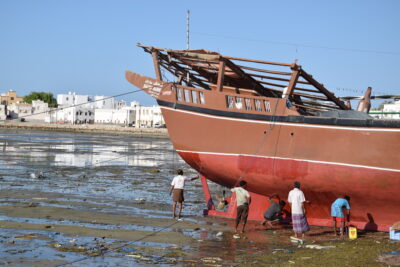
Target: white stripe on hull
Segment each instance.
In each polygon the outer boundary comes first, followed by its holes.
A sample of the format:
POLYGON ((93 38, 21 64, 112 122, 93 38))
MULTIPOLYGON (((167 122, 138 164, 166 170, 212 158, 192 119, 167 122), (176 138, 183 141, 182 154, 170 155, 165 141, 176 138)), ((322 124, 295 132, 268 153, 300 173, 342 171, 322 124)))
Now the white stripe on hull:
POLYGON ((270 159, 289 160, 303 162, 308 162, 312 163, 325 164, 342 166, 358 168, 363 168, 375 170, 394 172, 400 172, 400 169, 383 168, 371 166, 352 164, 342 163, 338 162, 334 162, 320 161, 303 159, 287 158, 280 157, 264 156, 260 155, 242 154, 228 153, 206 152, 195 151, 181 150, 177 150, 177 152, 189 153, 204 154, 213 155, 234 156, 244 156, 249 157, 266 158, 270 159))

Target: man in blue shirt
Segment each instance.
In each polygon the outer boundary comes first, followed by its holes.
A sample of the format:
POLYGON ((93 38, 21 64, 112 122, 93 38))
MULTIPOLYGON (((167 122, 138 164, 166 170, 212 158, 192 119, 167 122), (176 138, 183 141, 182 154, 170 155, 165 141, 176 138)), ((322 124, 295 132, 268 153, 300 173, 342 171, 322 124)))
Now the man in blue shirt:
POLYGON ((343 235, 345 224, 346 219, 343 212, 343 208, 347 210, 347 222, 351 221, 350 220, 350 206, 349 201, 350 203, 350 197, 346 195, 342 198, 339 198, 334 201, 331 206, 331 215, 333 220, 334 234, 336 237, 337 233, 337 221, 341 222, 340 232, 340 236, 343 237, 343 235))

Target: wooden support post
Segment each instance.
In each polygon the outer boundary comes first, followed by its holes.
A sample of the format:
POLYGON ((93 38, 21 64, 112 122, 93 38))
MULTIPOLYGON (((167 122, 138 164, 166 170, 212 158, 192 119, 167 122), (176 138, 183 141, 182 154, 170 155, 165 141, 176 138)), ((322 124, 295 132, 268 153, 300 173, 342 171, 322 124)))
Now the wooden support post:
POLYGON ((283 98, 287 98, 292 94, 295 87, 300 74, 300 72, 297 68, 293 70, 288 86, 286 90, 284 90, 283 94, 283 98))
POLYGON ((153 63, 154 65, 156 75, 156 79, 163 81, 162 80, 162 79, 160 67, 158 59, 158 51, 156 50, 152 50, 153 63))
POLYGON ((343 110, 347 110, 349 109, 345 104, 345 103, 338 98, 334 96, 335 95, 328 90, 321 84, 318 82, 310 75, 303 70, 301 70, 301 75, 304 79, 310 83, 316 88, 322 92, 329 100, 333 102, 339 107, 343 110))
POLYGON ((209 210, 215 210, 215 207, 213 202, 212 199, 209 189, 206 177, 202 175, 200 175, 200 179, 202 184, 203 190, 204 195, 207 206, 207 214, 209 210))
POLYGON ((222 91, 224 80, 225 64, 224 60, 221 60, 219 63, 218 79, 217 82, 217 89, 218 91, 222 91))

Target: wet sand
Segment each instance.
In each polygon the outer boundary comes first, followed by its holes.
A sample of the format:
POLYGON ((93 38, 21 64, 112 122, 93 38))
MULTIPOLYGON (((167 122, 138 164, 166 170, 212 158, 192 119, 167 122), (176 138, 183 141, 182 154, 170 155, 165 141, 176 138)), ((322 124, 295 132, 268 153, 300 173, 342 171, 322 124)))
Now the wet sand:
MULTIPOLYGON (((234 238, 233 220, 201 216, 204 205, 200 181, 196 180, 188 184, 185 193, 186 200, 183 212, 183 221, 171 219, 171 200, 167 189, 177 167, 183 168, 188 175, 196 174, 176 155, 168 139, 124 137, 104 134, 61 133, 7 129, 0 129, 0 147, 2 151, 0 159, 0 265, 17 266, 233 266, 388 266, 378 261, 389 263, 393 266, 400 263, 400 256, 393 252, 400 251, 400 242, 389 241, 389 233, 368 233, 360 232, 357 240, 340 239, 334 236, 331 228, 313 227, 303 245, 289 242, 292 234, 290 225, 283 225, 273 229, 266 229, 257 222, 249 222, 246 232, 234 238)), ((217 185, 209 184, 213 194, 220 192, 222 188, 217 185)))

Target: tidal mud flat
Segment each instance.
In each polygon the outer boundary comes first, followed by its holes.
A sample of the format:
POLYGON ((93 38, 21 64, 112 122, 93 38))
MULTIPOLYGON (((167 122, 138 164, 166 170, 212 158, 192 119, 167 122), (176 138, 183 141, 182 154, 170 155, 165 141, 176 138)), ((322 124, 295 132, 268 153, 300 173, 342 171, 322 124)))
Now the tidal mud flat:
MULTIPOLYGON (((267 230, 257 222, 250 222, 245 233, 234 237, 232 220, 201 216, 205 207, 201 185, 198 180, 189 183, 185 192, 185 203, 182 222, 172 219, 170 197, 168 193, 169 185, 176 169, 182 167, 187 175, 195 174, 175 153, 169 140, 165 138, 118 136, 109 134, 38 131, 2 128, 0 132, 0 146, 2 150, 0 160, 0 265, 11 266, 339 266, 384 266, 400 264, 400 243, 389 240, 388 233, 374 233, 360 232, 357 240, 337 239, 329 228, 313 227, 304 245, 290 242, 291 229, 289 225, 267 230)), ((209 184, 213 194, 220 193, 223 188, 214 184, 209 184)))

